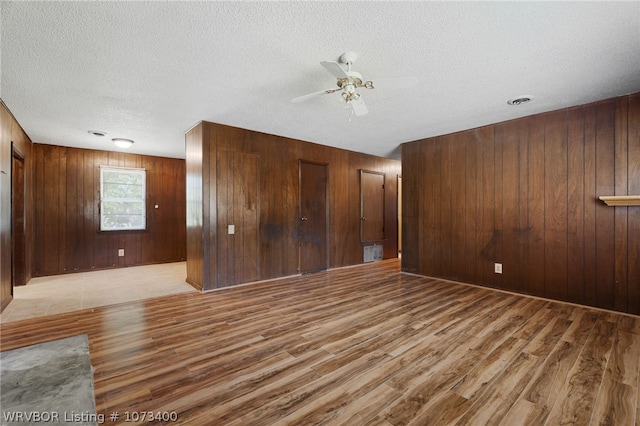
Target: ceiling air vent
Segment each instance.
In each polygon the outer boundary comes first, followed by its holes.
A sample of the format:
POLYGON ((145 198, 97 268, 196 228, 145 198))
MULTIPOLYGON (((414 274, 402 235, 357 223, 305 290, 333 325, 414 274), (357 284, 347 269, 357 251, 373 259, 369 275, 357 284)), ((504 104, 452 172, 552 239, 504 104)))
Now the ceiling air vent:
POLYGON ((523 97, 519 97, 508 100, 507 104, 508 103, 510 105, 520 105, 531 101, 531 99, 530 97, 522 96, 523 97))

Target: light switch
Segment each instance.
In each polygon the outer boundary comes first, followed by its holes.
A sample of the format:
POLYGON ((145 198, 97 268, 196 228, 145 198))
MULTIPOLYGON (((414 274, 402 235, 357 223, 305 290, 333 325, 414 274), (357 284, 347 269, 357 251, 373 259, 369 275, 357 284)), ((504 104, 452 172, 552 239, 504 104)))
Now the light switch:
POLYGON ((234 234, 235 232, 235 226, 233 225, 228 225, 228 234, 234 234))

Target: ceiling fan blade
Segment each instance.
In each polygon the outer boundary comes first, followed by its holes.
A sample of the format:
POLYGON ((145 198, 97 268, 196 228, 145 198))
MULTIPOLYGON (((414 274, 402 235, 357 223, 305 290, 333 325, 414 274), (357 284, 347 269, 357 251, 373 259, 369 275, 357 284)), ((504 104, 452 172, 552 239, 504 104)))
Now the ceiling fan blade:
POLYGON ((344 78, 348 78, 348 76, 344 69, 337 62, 333 61, 324 61, 320 63, 324 68, 337 78, 340 79, 344 78))
POLYGON ((419 80, 415 77, 399 77, 397 78, 391 78, 377 79, 372 81, 373 85, 372 88, 393 89, 409 88, 417 86, 419 80))
POLYGON ((327 89, 305 95, 292 99, 292 102, 296 103, 304 101, 308 99, 309 99, 320 96, 320 95, 333 93, 338 90, 340 90, 339 88, 337 89, 327 89))
POLYGON ((356 116, 362 116, 367 114, 368 113, 368 109, 362 97, 357 98, 359 99, 355 99, 349 102, 353 111, 356 116))

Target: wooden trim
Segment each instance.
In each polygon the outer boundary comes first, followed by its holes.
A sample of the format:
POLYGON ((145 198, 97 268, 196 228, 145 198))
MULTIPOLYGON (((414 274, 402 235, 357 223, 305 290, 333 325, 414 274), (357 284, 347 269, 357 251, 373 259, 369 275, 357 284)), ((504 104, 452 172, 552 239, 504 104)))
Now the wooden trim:
POLYGON ((608 206, 636 206, 640 205, 640 195, 630 195, 626 196, 603 196, 597 197, 601 200, 608 206))

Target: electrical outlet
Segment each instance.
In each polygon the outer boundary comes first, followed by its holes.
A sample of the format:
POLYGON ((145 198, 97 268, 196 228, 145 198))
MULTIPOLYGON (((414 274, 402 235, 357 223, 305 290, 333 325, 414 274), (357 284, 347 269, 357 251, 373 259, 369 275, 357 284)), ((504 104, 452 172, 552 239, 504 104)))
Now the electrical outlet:
POLYGON ((118 255, 119 257, 123 257, 124 255, 124 249, 118 249, 118 255))
POLYGON ((500 263, 495 263, 494 266, 494 272, 497 274, 502 274, 502 264, 500 263))
POLYGON ((228 225, 228 234, 230 234, 230 235, 235 233, 235 226, 233 225, 228 225))

